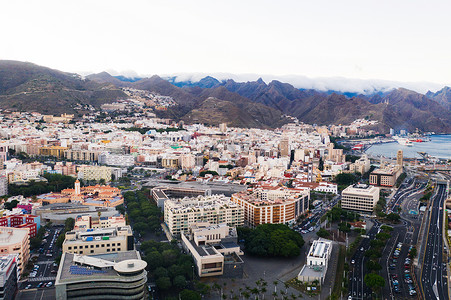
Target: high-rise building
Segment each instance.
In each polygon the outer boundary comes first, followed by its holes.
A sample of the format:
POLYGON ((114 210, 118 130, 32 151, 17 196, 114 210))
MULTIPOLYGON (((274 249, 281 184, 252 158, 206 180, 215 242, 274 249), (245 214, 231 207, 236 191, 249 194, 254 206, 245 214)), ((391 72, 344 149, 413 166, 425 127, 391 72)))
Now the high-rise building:
POLYGON ((397 165, 401 167, 402 169, 403 165, 403 152, 401 149, 397 151, 397 165))
POLYGON ((280 155, 283 157, 284 156, 290 156, 290 148, 289 139, 287 138, 285 138, 281 140, 279 146, 280 155))
POLYGON ((61 259, 55 283, 55 287, 56 299, 66 300, 67 299, 147 299, 147 274, 146 269, 147 263, 141 259, 137 250, 114 253, 91 255, 81 255, 69 253, 63 253, 61 259))
MULTIPOLYGON (((0 176, 0 196, 3 196, 8 194, 8 180, 6 176, 0 176)), ((2 163, 1 161, 0 163, 2 163)))

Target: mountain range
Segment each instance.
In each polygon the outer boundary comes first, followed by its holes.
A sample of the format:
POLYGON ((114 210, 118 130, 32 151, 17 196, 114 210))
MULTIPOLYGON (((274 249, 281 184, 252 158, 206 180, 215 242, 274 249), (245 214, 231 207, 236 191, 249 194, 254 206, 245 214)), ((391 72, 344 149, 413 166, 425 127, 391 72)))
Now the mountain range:
POLYGON ((383 132, 388 132, 389 128, 428 131, 451 133, 451 88, 445 87, 436 93, 430 92, 423 94, 402 88, 368 95, 318 91, 310 89, 298 89, 290 84, 274 80, 267 83, 261 79, 245 82, 237 82, 231 79, 220 81, 208 75, 196 82, 175 82, 174 77, 162 78, 156 75, 146 78, 138 78, 130 80, 122 76, 112 76, 105 72, 89 75, 84 78, 76 74, 62 72, 28 63, 13 61, 0 61, 0 107, 16 110, 24 110, 51 113, 74 112, 75 104, 96 106, 127 97, 119 88, 128 87, 150 91, 171 97, 179 104, 157 114, 161 116, 192 123, 198 122, 210 125, 217 125, 224 122, 231 126, 244 127, 273 128, 278 127, 289 121, 288 115, 307 123, 324 125, 333 124, 348 124, 360 117, 379 121, 374 129, 383 132))

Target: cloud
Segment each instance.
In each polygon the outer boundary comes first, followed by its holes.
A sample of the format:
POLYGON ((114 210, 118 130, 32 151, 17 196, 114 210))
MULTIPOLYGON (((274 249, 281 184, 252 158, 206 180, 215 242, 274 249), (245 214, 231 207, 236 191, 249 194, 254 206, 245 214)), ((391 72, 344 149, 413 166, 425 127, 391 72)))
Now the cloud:
POLYGON ((373 94, 379 92, 384 92, 401 87, 421 93, 425 93, 430 90, 434 92, 441 89, 445 85, 428 82, 402 82, 374 79, 359 79, 339 77, 325 77, 311 78, 300 75, 283 75, 279 76, 273 75, 245 74, 217 73, 177 73, 160 75, 165 78, 174 77, 176 82, 181 82, 185 81, 196 82, 207 76, 212 76, 220 81, 230 79, 239 82, 255 81, 261 78, 267 83, 276 80, 290 84, 299 89, 313 89, 321 91, 329 91, 346 92, 366 94, 373 94))

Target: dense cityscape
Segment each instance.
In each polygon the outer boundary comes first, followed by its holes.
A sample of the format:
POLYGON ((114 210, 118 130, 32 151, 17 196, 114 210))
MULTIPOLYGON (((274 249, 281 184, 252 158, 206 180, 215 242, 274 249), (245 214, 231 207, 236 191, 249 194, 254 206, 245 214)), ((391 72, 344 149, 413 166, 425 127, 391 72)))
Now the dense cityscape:
POLYGON ((5 300, 14 295, 18 299, 65 299, 95 297, 138 299, 229 299, 270 298, 279 299, 318 298, 322 299, 419 298, 448 299, 448 220, 450 161, 425 155, 420 158, 404 158, 402 148, 407 147, 401 139, 426 143, 430 137, 408 132, 381 134, 368 128, 376 121, 359 119, 348 125, 321 126, 305 124, 295 119, 275 130, 234 128, 224 123, 217 127, 158 118, 150 111, 173 104, 168 96, 150 103, 141 93, 114 104, 91 110, 80 118, 65 114, 58 116, 3 110, 1 114, 0 143, 1 172, 0 189, 2 200, 0 231, 2 262, 0 271, 5 300), (400 148, 393 159, 365 154, 367 148, 384 142, 399 143, 400 148))

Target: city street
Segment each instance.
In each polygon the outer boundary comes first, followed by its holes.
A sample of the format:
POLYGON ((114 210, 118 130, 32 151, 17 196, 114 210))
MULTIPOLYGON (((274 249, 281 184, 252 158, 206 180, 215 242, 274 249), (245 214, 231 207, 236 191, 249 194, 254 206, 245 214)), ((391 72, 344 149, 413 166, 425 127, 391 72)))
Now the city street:
POLYGON ((53 226, 48 232, 48 236, 44 238, 44 242, 41 246, 41 250, 36 250, 33 254, 38 257, 33 267, 36 272, 35 276, 31 275, 32 271, 31 270, 30 275, 27 279, 20 281, 19 290, 16 299, 46 299, 51 294, 53 298, 48 299, 54 299, 54 285, 58 267, 54 261, 58 254, 58 251, 56 245, 56 241, 63 227, 57 227, 53 226))
POLYGON ((444 224, 443 213, 444 202, 446 198, 446 184, 438 184, 437 193, 431 199, 431 204, 429 210, 429 218, 427 232, 427 242, 424 253, 419 254, 424 256, 421 267, 421 283, 422 291, 424 295, 424 299, 449 299, 448 292, 446 263, 443 253, 444 249, 443 244, 443 228, 444 224))

